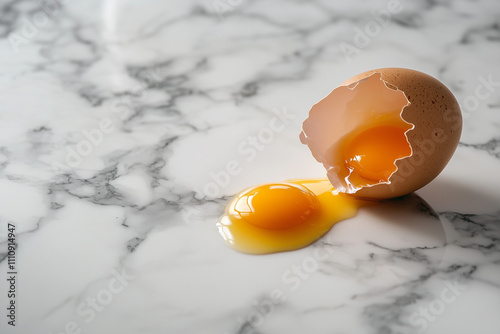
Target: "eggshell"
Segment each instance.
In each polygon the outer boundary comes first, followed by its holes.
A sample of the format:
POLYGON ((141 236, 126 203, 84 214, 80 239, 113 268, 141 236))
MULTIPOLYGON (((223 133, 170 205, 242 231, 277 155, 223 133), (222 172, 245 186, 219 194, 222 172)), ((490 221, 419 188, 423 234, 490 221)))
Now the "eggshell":
MULTIPOLYGON (((414 125, 413 129, 407 130, 406 135, 412 150, 411 156, 394 161, 398 169, 391 175, 388 183, 370 184, 354 191, 354 196, 377 199, 381 199, 397 197, 410 193, 424 186, 434 179, 444 168, 451 158, 459 142, 462 126, 462 118, 459 104, 449 89, 436 79, 422 72, 403 68, 383 68, 365 72, 355 76, 344 82, 323 100, 311 109, 309 118, 305 120, 301 137, 301 141, 308 145, 316 159, 324 164, 328 171, 328 176, 335 188, 341 178, 335 175, 338 166, 325 163, 325 150, 320 148, 323 140, 328 141, 327 135, 320 138, 313 138, 314 128, 324 121, 312 117, 315 109, 331 107, 331 112, 338 113, 346 112, 336 102, 340 93, 347 87, 354 91, 359 84, 376 74, 384 82, 387 89, 396 92, 403 92, 409 104, 399 103, 403 111, 397 112, 404 121, 414 125)), ((368 99, 368 105, 373 98, 373 108, 380 108, 381 101, 367 93, 362 97, 360 93, 358 99, 368 99)), ((346 190, 341 187, 340 191, 346 190)))

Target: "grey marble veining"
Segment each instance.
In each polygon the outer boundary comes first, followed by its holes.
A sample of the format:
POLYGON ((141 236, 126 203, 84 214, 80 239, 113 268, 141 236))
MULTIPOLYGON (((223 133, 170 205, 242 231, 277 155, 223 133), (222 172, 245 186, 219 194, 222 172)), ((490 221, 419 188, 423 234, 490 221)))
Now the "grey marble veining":
POLYGON ((262 1, 242 0, 176 1, 7 1, 0 3, 0 270, 4 283, 8 272, 8 223, 16 225, 17 309, 16 327, 7 325, 7 284, 0 285, 1 333, 384 333, 500 333, 500 150, 500 6, 498 1, 262 1), (226 247, 214 224, 231 197, 246 186, 295 178, 322 177, 325 173, 297 138, 309 108, 346 79, 365 70, 382 67, 409 67, 437 77, 453 91, 463 110, 464 128, 458 151, 441 175, 415 195, 374 207, 362 209, 356 217, 337 224, 323 239, 301 250, 263 256, 244 255, 226 247), (272 123, 280 127, 263 142, 259 134, 272 123), (237 173, 227 174, 229 162, 238 165, 237 173))

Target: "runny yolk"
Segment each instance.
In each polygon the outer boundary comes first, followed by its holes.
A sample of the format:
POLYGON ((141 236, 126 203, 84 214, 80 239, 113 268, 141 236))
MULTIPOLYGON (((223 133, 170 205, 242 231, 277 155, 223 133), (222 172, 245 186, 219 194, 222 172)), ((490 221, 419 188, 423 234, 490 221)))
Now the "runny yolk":
POLYGON ((235 217, 242 219, 255 226, 267 229, 283 229, 301 224, 309 219, 315 214, 319 207, 319 203, 315 195, 306 188, 287 184, 268 184, 253 189, 247 192, 237 199, 234 205, 235 217))
POLYGON ((360 133, 351 140, 347 146, 344 155, 346 167, 360 176, 373 181, 387 181, 392 173, 396 171, 395 160, 401 158, 411 155, 411 148, 407 141, 405 134, 406 128, 395 126, 380 126, 367 129, 360 133))
POLYGON ((263 254, 294 250, 307 246, 322 237, 336 223, 356 215, 357 209, 364 201, 341 194, 336 194, 328 179, 309 179, 307 180, 291 180, 281 183, 267 184, 247 189, 235 197, 228 205, 225 213, 217 223, 218 231, 230 246, 244 253, 263 254))
MULTIPOLYGON (((229 204, 224 215, 217 222, 218 231, 230 246, 245 253, 262 254, 293 250, 307 246, 320 238, 330 230, 334 224, 356 215, 357 210, 360 206, 371 205, 365 201, 336 192, 328 179, 300 179, 277 183, 267 184, 250 188, 237 195, 229 204)), ((411 155, 411 149, 404 134, 407 129, 397 126, 379 126, 367 129, 356 135, 345 147, 344 159, 347 168, 361 177, 373 181, 387 180, 396 169, 395 160, 411 155)))

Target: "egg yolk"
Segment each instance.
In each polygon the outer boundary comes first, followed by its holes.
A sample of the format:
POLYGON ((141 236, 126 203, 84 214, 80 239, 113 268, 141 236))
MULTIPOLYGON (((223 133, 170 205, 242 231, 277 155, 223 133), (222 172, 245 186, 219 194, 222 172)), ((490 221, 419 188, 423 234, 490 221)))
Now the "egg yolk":
POLYGON ((238 198, 234 205, 235 217, 242 219, 251 224, 262 228, 271 229, 283 229, 301 224, 309 219, 319 208, 319 203, 315 195, 306 188, 294 185, 280 184, 271 184, 258 187, 245 193, 238 198))
POLYGON ((411 149, 407 141, 405 134, 407 129, 397 126, 380 126, 368 129, 358 134, 350 141, 346 148, 344 156, 346 167, 360 176, 369 180, 376 181, 388 181, 389 177, 396 171, 395 160, 411 155, 411 149))
POLYGON ((366 202, 341 193, 337 195, 328 179, 310 179, 308 180, 291 180, 281 183, 267 184, 247 189, 235 197, 229 204, 224 215, 216 222, 219 232, 229 245, 239 251, 252 254, 262 254, 293 250, 307 246, 320 238, 329 231, 334 224, 356 215, 358 207, 366 202))

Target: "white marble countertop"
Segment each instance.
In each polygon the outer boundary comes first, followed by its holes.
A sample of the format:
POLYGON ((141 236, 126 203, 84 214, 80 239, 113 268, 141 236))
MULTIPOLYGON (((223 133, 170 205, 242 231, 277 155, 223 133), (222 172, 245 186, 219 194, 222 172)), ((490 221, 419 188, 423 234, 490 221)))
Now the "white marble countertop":
POLYGON ((500 333, 500 7, 498 1, 336 1, 170 0, 36 1, 4 0, 0 5, 0 211, 1 333, 222 333, 500 333), (310 107, 343 81, 365 70, 383 67, 407 67, 434 75, 452 90, 463 109, 464 127, 460 145, 445 171, 433 182, 401 202, 361 210, 356 217, 338 224, 316 244, 297 251, 261 256, 244 255, 226 247, 214 224, 232 195, 248 186, 293 178, 324 177, 324 171, 297 137, 310 107), (15 226, 15 298, 8 297, 9 286, 8 226, 15 226), (258 135, 277 117, 282 126, 263 142, 258 135), (11 299, 15 302, 15 327, 7 323, 11 299), (239 167, 226 179, 221 176, 231 163, 239 167))

